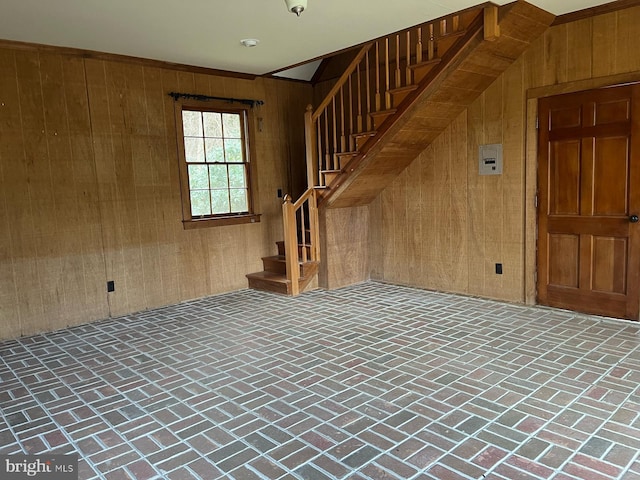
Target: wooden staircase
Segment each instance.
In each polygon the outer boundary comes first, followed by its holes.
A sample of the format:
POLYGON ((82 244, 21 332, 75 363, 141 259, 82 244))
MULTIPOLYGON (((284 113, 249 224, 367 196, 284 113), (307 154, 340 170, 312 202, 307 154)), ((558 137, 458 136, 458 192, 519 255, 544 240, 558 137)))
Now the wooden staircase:
MULTIPOLYGON (((287 277, 287 266, 284 241, 277 241, 278 254, 274 256, 262 257, 264 271, 253 273, 246 275, 249 283, 249 288, 268 291, 288 295, 292 295, 293 290, 291 281, 287 277)), ((298 289, 300 292, 304 290, 317 274, 319 263, 318 261, 302 261, 302 248, 309 250, 310 246, 299 245, 299 257, 298 266, 299 270, 298 289)))
POLYGON ((366 44, 317 109, 308 108, 306 113, 308 182, 319 189, 321 208, 337 208, 366 205, 372 201, 426 148, 436 139, 457 116, 466 108, 546 30, 555 17, 551 14, 522 0, 502 7, 487 4, 402 31, 366 44))
POLYGON ((380 38, 364 45, 315 111, 310 104, 305 114, 305 134, 308 190, 298 201, 284 200, 283 211, 285 239, 277 257, 263 258, 265 271, 248 275, 250 287, 294 295, 304 290, 318 270, 320 260, 319 243, 318 208, 338 208, 368 205, 474 101, 500 75, 549 27, 555 16, 522 0, 501 7, 488 3, 380 38))
POLYGON ((320 262, 318 218, 317 207, 317 194, 315 189, 309 188, 295 204, 289 195, 285 196, 283 207, 284 240, 277 242, 278 254, 274 256, 262 257, 264 271, 246 275, 250 288, 274 292, 289 295, 296 295, 305 290, 317 274, 320 262))

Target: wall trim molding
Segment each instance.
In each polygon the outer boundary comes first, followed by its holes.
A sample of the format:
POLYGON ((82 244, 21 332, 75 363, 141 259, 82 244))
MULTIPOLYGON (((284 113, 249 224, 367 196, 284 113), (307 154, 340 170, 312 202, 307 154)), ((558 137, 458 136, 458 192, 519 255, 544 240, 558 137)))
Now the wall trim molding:
POLYGON ((197 74, 213 75, 218 76, 249 80, 253 80, 259 77, 258 75, 241 73, 224 70, 180 64, 165 61, 149 59, 138 57, 94 51, 68 47, 55 46, 2 39, 0 39, 0 48, 44 53, 65 55, 97 60, 118 62, 138 65, 146 67, 168 69, 197 74))
POLYGON ((613 12, 620 10, 637 6, 640 6, 640 0, 618 0, 612 2, 597 6, 580 10, 566 14, 557 16, 551 26, 554 26, 572 22, 589 18, 595 16, 613 12))
POLYGON ((640 82, 640 70, 632 72, 588 79, 547 86, 532 88, 527 91, 527 99, 532 99, 569 93, 606 87, 640 82))

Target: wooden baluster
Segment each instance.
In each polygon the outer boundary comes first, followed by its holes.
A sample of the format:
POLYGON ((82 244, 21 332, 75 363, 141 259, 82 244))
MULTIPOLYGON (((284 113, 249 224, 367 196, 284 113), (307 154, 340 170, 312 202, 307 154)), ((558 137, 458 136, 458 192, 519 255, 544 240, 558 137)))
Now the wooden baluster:
POLYGON ((332 157, 333 161, 331 163, 332 167, 329 169, 336 170, 335 165, 336 167, 337 161, 337 147, 338 143, 337 136, 337 125, 336 102, 336 98, 335 95, 332 99, 333 128, 333 138, 332 151, 332 157))
POLYGON ((317 195, 315 190, 312 190, 309 200, 310 233, 311 247, 311 261, 320 261, 319 246, 319 223, 317 207, 317 195))
POLYGON ((401 72, 400 61, 400 35, 396 33, 395 58, 396 65, 395 74, 395 83, 394 88, 398 88, 402 86, 401 72))
POLYGON ((430 61, 434 59, 436 54, 435 49, 435 39, 434 24, 432 23, 430 24, 429 25, 429 30, 428 51, 428 56, 427 60, 430 61))
POLYGON ((360 65, 359 63, 356 69, 357 71, 357 122, 356 120, 357 133, 361 133, 363 130, 362 107, 362 90, 360 65))
POLYGON ((320 171, 323 170, 323 165, 325 161, 325 158, 322 152, 322 146, 323 138, 322 134, 321 123, 323 115, 321 115, 317 120, 317 135, 316 133, 318 156, 318 176, 317 185, 324 185, 323 179, 321 177, 320 171))
POLYGON ((305 218, 304 204, 299 209, 300 213, 300 217, 299 230, 301 240, 302 248, 301 256, 302 258, 302 262, 304 263, 308 262, 307 253, 306 225, 305 218))
POLYGON ((353 89, 352 80, 353 74, 349 78, 349 126, 348 134, 349 142, 349 146, 348 151, 354 151, 353 144, 353 139, 352 135, 354 132, 354 125, 353 102, 353 89))
POLYGON ((390 70, 389 39, 387 36, 385 39, 385 110, 391 109, 391 96, 389 92, 390 88, 390 70))
POLYGON ((375 106, 375 110, 376 112, 381 110, 381 105, 380 82, 380 63, 379 44, 379 40, 376 44, 376 57, 375 61, 376 67, 376 83, 375 106))
POLYGON ((406 36, 406 62, 405 85, 410 85, 413 83, 412 78, 412 71, 410 67, 411 65, 411 33, 408 29, 406 36))
POLYGON ((366 58, 366 65, 365 72, 366 84, 366 121, 367 125, 366 130, 371 131, 372 130, 371 119, 370 112, 371 114, 371 89, 370 80, 371 74, 370 67, 369 54, 367 51, 366 58))
POLYGON ((449 33, 448 31, 447 24, 447 19, 444 19, 440 21, 440 30, 439 35, 440 37, 445 35, 449 33))
MULTIPOLYGON (((328 107, 325 111, 325 159, 324 170, 330 170, 331 160, 330 138, 329 129, 329 119, 328 114, 329 112, 328 107)), ((326 185, 326 181, 322 175, 322 185, 326 185)))
POLYGON ((417 30, 417 35, 416 56, 416 64, 418 64, 422 63, 423 55, 422 29, 420 26, 417 30))
POLYGON ((460 17, 459 15, 455 15, 452 20, 452 26, 453 32, 457 32, 461 30, 460 17))
MULTIPOLYGON (((340 153, 345 152, 346 148, 345 124, 345 111, 344 94, 344 90, 341 86, 340 91, 340 128, 341 132, 340 141, 340 153)), ((335 168, 336 170, 339 168, 335 168)), ((337 157, 336 160, 337 162, 337 157)))

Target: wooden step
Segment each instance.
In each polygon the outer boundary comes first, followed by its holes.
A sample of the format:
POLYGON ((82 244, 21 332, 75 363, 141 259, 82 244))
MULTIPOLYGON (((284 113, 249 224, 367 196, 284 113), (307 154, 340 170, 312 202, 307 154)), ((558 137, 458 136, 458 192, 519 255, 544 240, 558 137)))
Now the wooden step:
POLYGON ((376 131, 366 131, 368 132, 363 132, 355 134, 352 134, 353 139, 355 140, 355 144, 356 150, 360 150, 363 145, 372 137, 376 134, 376 131))
POLYGON ((432 69, 436 66, 441 62, 441 58, 436 58, 431 60, 426 61, 410 66, 413 72, 414 82, 416 84, 420 83, 432 69))
MULTIPOLYGON (((311 246, 312 245, 308 244, 306 246, 300 245, 298 245, 298 252, 299 258, 302 258, 302 254, 303 248, 306 248, 307 252, 307 258, 310 258, 311 254, 311 246)), ((278 255, 285 255, 284 241, 278 241, 276 243, 278 250, 278 255)))
MULTIPOLYGON (((278 256, 262 257, 264 271, 284 275, 286 276, 286 257, 283 255, 276 255, 278 256)), ((306 277, 311 274, 313 269, 312 264, 315 262, 298 262, 300 269, 300 278, 306 277)))
POLYGON ((397 88, 389 90, 392 96, 392 104, 396 109, 400 104, 407 96, 418 88, 418 85, 409 85, 397 88))
POLYGON ((291 293, 291 282, 287 280, 286 275, 264 271, 263 272, 259 272, 248 274, 246 276, 248 280, 249 288, 260 290, 273 292, 287 295, 291 293))
POLYGON ((346 167, 353 157, 357 156, 359 153, 358 151, 354 151, 352 152, 348 152, 340 153, 336 154, 339 160, 340 170, 343 171, 346 167))
POLYGON ((441 36, 436 39, 437 49, 437 56, 441 57, 453 46, 458 39, 462 37, 466 34, 466 30, 461 30, 454 33, 449 34, 441 36))
POLYGON ((370 115, 373 120, 374 128, 378 129, 386 119, 396 113, 396 109, 387 109, 389 110, 384 110, 376 112, 370 113, 370 115))
POLYGON ((331 184, 342 172, 342 170, 325 170, 321 171, 321 173, 324 177, 324 184, 327 185, 331 185, 331 184))
MULTIPOLYGON (((283 294, 290 295, 292 290, 291 286, 291 282, 287 279, 286 274, 269 271, 263 271, 245 275, 248 280, 249 288, 283 294)), ((319 266, 319 262, 306 262, 301 264, 301 275, 298 282, 300 292, 304 291, 317 273, 319 266)))

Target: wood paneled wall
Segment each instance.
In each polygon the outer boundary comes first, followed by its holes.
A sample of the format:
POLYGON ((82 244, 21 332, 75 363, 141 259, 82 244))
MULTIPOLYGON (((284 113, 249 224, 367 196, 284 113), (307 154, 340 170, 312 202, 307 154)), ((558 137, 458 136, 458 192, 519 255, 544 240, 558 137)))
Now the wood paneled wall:
POLYGON ((0 339, 35 333, 246 287, 245 273, 261 270, 261 256, 275 253, 275 241, 282 239, 281 203, 276 190, 299 191, 305 186, 303 112, 312 97, 312 88, 301 83, 267 79, 247 80, 95 59, 47 51, 1 48, 0 53, 0 339), (265 105, 258 107, 255 143, 258 180, 257 211, 262 214, 261 223, 188 230, 182 228, 173 100, 167 94, 171 91, 265 100, 265 105), (106 281, 115 280, 115 292, 107 294, 106 281))
POLYGON ((319 213, 320 233, 321 261, 318 278, 318 283, 321 288, 334 289, 363 282, 370 278, 370 267, 369 206, 338 209, 331 209, 321 208, 319 213))
POLYGON ((616 82, 616 76, 636 72, 640 81, 640 51, 636 45, 640 29, 640 6, 552 27, 426 150, 400 176, 370 207, 371 241, 371 273, 373 278, 432 289, 463 293, 519 302, 533 302, 532 282, 535 257, 535 211, 534 204, 536 169, 535 132, 535 101, 527 102, 527 93, 535 89, 542 95, 560 93, 586 80, 595 79, 599 85, 616 82), (500 176, 478 176, 478 145, 491 143, 504 143, 504 173, 500 176), (503 275, 495 275, 495 263, 503 263, 503 275))

